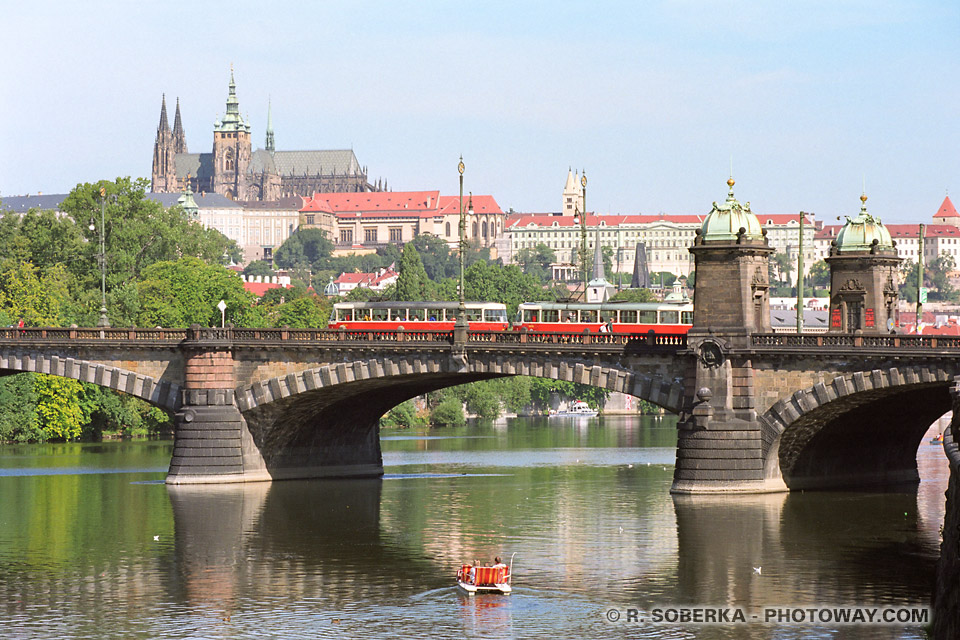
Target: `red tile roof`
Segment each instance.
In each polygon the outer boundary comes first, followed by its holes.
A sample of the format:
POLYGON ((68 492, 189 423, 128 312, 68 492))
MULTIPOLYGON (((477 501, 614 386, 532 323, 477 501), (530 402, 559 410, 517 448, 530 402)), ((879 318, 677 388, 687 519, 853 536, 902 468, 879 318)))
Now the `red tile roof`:
MULTIPOLYGON (((628 215, 600 215, 593 213, 587 213, 586 226, 593 227, 602 224, 609 226, 644 224, 652 224, 658 222, 677 224, 701 224, 706 217, 706 213, 702 215, 690 214, 668 214, 646 215, 642 214, 628 215)), ((540 227, 552 227, 556 222, 558 227, 571 227, 579 225, 572 216, 563 216, 546 213, 517 213, 507 216, 506 228, 520 228, 535 224, 540 227)), ((799 225, 798 217, 794 214, 769 214, 757 216, 762 224, 768 224, 768 220, 774 224, 783 225, 792 222, 799 225)))
POLYGON ((286 288, 291 288, 293 285, 282 285, 278 283, 256 282, 244 282, 243 286, 245 290, 255 294, 255 296, 262 297, 268 290, 281 287, 286 288))
MULTIPOLYGON (((364 193, 354 192, 332 193, 317 193, 311 198, 305 199, 304 208, 300 211, 320 211, 334 213, 341 219, 348 219, 356 216, 397 218, 402 217, 428 218, 441 215, 459 212, 460 196, 440 196, 438 191, 412 191, 410 192, 380 192, 364 193)), ((473 195, 472 199, 475 213, 504 213, 491 195, 473 195)))
POLYGON ((960 217, 948 195, 946 196, 942 204, 935 217, 949 217, 953 218, 960 217))

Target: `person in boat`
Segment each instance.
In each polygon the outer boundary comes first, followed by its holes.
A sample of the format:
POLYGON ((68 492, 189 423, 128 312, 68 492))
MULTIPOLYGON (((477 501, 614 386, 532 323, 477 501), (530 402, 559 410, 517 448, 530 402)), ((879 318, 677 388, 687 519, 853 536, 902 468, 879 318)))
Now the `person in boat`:
POLYGON ((475 558, 473 565, 470 569, 469 574, 469 583, 475 583, 476 569, 479 565, 479 561, 475 558))
POLYGON ((492 568, 506 568, 507 566, 508 565, 504 564, 499 556, 495 557, 495 563, 492 568))

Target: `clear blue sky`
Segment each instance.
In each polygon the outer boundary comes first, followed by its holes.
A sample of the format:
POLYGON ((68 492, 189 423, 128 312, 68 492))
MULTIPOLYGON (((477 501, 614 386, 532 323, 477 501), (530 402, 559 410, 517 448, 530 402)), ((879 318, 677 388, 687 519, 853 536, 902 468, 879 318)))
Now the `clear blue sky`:
POLYGON ((903 2, 875 0, 597 2, 298 2, 143 2, 129 1, 8 3, 4 10, 4 62, 0 68, 0 196, 65 192, 80 182, 130 175, 148 177, 162 93, 171 109, 179 96, 190 152, 210 151, 214 119, 224 111, 230 65, 234 65, 241 111, 252 121, 255 148, 263 145, 269 95, 278 150, 353 148, 373 179, 384 177, 393 190, 435 190, 456 195, 458 156, 464 155, 466 190, 492 194, 506 211, 558 211, 568 167, 587 169, 589 209, 604 213, 703 213, 724 196, 732 158, 737 197, 762 214, 813 211, 825 221, 857 213, 864 179, 871 212, 890 222, 928 222, 949 188, 960 207, 960 7, 954 0, 903 2))

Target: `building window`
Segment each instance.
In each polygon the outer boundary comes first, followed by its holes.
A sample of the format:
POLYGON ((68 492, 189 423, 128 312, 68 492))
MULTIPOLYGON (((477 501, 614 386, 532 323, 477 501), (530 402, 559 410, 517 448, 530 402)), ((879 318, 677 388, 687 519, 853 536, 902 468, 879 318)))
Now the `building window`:
POLYGON ((445 235, 450 238, 451 232, 451 227, 450 222, 446 222, 445 229, 445 235))
POLYGON ((307 214, 306 216, 306 220, 305 224, 310 225, 314 225, 315 223, 315 216, 312 214, 307 214))
POLYGON ((271 260, 272 258, 272 247, 264 247, 263 250, 263 256, 264 260, 271 260))
POLYGON ((377 228, 375 227, 364 228, 364 243, 377 243, 377 228))
POLYGON ((402 227, 389 227, 389 242, 394 243, 402 243, 402 227))
POLYGON ((340 244, 353 244, 353 229, 340 229, 340 244))

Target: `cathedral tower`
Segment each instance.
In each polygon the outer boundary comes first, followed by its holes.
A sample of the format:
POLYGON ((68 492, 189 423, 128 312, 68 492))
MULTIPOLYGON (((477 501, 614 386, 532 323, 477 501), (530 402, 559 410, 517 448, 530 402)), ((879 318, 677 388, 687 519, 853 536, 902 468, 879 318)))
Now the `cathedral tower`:
POLYGON ((233 70, 231 69, 228 97, 224 117, 215 123, 213 149, 213 191, 231 199, 242 200, 248 199, 247 171, 251 160, 251 150, 250 125, 244 122, 240 114, 236 94, 233 70))
MULTIPOLYGON (((151 191, 156 192, 168 192, 176 188, 175 153, 174 135, 169 125, 164 93, 162 100, 161 112, 154 147, 152 168, 151 191)), ((180 123, 178 106, 177 117, 177 123, 180 123)))

